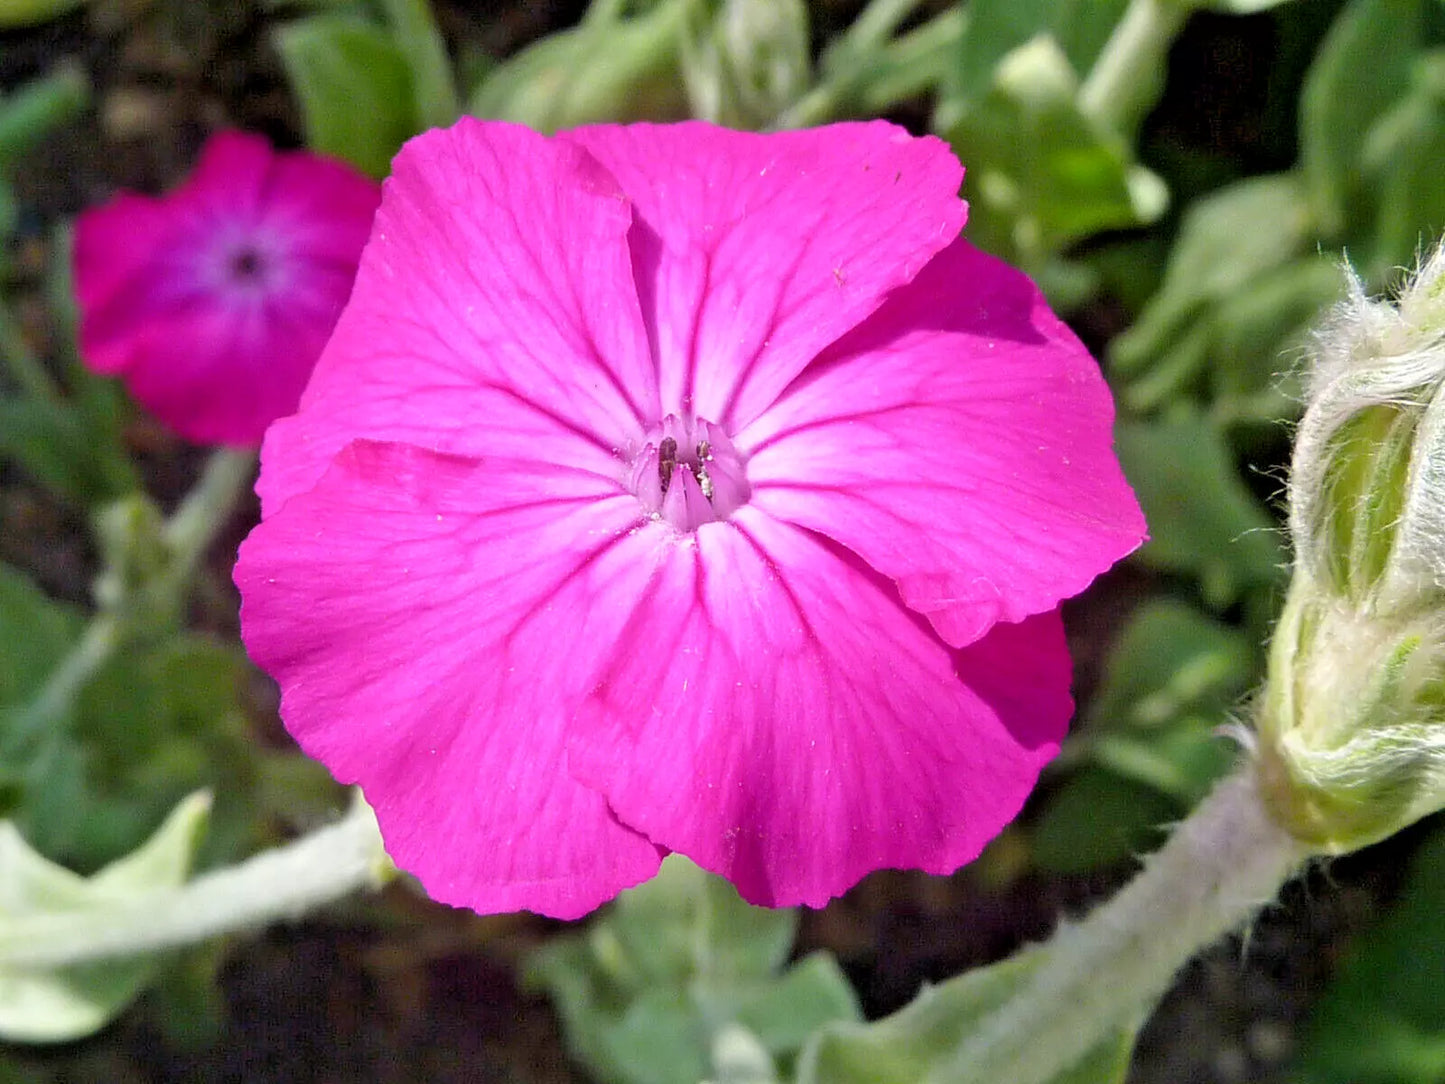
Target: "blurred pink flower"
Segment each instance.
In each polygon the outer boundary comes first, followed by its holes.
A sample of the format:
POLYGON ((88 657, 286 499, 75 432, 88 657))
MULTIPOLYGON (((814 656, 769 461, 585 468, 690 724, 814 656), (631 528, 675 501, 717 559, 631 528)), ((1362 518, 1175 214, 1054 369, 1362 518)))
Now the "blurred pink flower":
POLYGON ((1014 817, 1070 717, 1069 662, 1056 605, 1141 541, 1143 520, 1111 452, 1112 403, 1093 361, 1024 277, 961 241, 960 166, 943 144, 877 121, 767 136, 697 124, 585 128, 547 139, 520 127, 467 121, 414 139, 398 157, 351 300, 295 415, 270 429, 262 453, 263 522, 243 546, 237 574, 249 651, 281 683, 283 717, 304 748, 369 796, 393 857, 438 899, 488 912, 521 908, 574 917, 651 874, 671 850, 729 878, 754 903, 820 905, 878 867, 953 871, 1014 817))
POLYGON ((197 443, 256 444, 271 421, 292 411, 347 299, 380 196, 379 185, 343 164, 305 152, 275 153, 263 137, 228 130, 210 138, 193 175, 173 192, 159 198, 127 193, 81 215, 75 233, 74 274, 80 313, 80 351, 92 370, 121 377, 133 396, 176 433, 197 443))

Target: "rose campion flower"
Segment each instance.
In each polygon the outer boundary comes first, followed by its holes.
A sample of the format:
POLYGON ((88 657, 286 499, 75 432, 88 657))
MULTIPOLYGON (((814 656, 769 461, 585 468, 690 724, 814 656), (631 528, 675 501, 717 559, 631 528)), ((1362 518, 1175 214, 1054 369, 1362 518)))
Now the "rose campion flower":
POLYGON ((1143 520, 1111 452, 1112 403, 1093 361, 1023 276, 962 242, 961 167, 942 143, 878 122, 762 136, 697 124, 584 127, 547 139, 521 127, 466 120, 412 140, 398 157, 348 306, 295 415, 270 429, 262 452, 263 521, 243 546, 236 574, 248 649, 282 686, 282 716, 303 747, 373 802, 391 855, 438 899, 488 912, 522 908, 575 917, 652 874, 670 850, 728 878, 754 903, 820 905, 878 867, 958 868, 1016 814, 1071 715, 1069 662, 1056 605, 1141 541, 1143 520))
POLYGON ((80 311, 80 353, 94 371, 121 377, 134 397, 177 434, 197 443, 257 444, 271 421, 292 411, 347 299, 380 196, 380 185, 343 164, 305 152, 275 152, 263 137, 226 130, 208 140, 194 174, 174 192, 159 198, 127 193, 80 215, 75 233, 74 276, 80 311))

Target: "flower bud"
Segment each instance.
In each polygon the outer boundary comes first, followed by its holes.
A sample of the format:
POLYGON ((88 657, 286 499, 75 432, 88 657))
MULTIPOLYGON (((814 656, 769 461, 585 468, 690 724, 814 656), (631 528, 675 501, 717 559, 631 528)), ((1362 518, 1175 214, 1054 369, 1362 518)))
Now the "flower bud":
POLYGON ((1306 376, 1307 408, 1296 439, 1290 494, 1290 524, 1301 570, 1334 594, 1377 612, 1424 605, 1445 587, 1445 373, 1445 249, 1434 255, 1394 304, 1367 299, 1358 280, 1315 338, 1313 362, 1306 376))
POLYGON ((1260 713, 1260 764, 1266 797, 1281 824, 1321 853, 1342 853, 1378 840, 1445 805, 1445 256, 1438 251, 1393 304, 1366 299, 1358 281, 1316 337, 1306 383, 1308 402, 1295 447, 1290 494, 1290 522, 1298 564, 1270 655, 1267 686, 1260 713))

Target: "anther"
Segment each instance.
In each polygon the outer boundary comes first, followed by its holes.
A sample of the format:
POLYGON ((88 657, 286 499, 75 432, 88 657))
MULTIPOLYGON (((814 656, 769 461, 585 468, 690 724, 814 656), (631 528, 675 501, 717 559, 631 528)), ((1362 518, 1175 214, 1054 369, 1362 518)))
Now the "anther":
POLYGON ((666 494, 670 484, 673 472, 677 465, 677 441, 671 437, 666 437, 661 440, 659 448, 659 475, 662 493, 666 494))

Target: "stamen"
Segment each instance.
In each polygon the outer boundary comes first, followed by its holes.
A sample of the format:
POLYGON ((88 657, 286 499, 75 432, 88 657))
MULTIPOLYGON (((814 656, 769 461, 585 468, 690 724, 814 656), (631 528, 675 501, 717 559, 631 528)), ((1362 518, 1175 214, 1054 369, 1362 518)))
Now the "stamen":
POLYGON ((743 458, 720 428, 702 419, 688 421, 669 414, 634 457, 628 473, 629 487, 650 513, 682 531, 694 531, 705 523, 725 520, 751 496, 743 458))
POLYGON ((662 493, 666 494, 670 485, 673 473, 677 465, 677 441, 671 437, 664 437, 660 443, 659 450, 659 474, 662 493))

